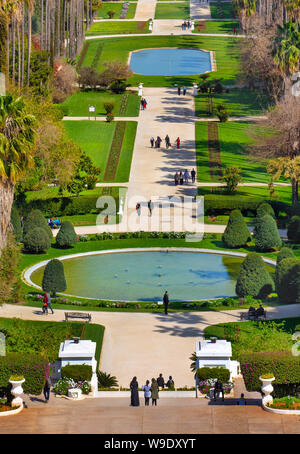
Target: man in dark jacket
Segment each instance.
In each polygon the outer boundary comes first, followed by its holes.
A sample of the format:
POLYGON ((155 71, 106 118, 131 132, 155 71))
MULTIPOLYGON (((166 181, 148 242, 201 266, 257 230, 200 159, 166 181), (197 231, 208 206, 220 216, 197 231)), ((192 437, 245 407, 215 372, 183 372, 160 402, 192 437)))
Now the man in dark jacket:
POLYGON ((168 292, 166 291, 163 298, 164 307, 165 311, 165 315, 168 315, 168 307, 169 301, 168 292))
POLYGON ((216 396, 217 394, 219 398, 219 394, 222 393, 222 399, 224 402, 224 392, 222 383, 219 378, 215 384, 214 391, 214 401, 216 401, 216 396))
POLYGON ((160 373, 158 378, 157 379, 157 383, 160 388, 164 388, 165 384, 164 379, 161 373, 160 373))

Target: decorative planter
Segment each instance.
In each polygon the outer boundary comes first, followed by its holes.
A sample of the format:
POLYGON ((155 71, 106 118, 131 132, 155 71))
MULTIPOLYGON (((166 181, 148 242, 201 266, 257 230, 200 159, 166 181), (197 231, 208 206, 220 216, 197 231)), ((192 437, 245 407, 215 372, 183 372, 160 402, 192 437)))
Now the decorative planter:
POLYGON ((19 413, 23 410, 23 405, 22 405, 17 408, 11 410, 5 411, 1 411, 0 413, 0 417, 5 416, 10 416, 15 415, 19 413))
POLYGON ((272 385, 272 383, 275 379, 275 377, 269 378, 270 379, 264 378, 263 379, 260 375, 259 379, 262 381, 262 385, 261 389, 264 394, 262 401, 265 406, 267 403, 271 403, 273 402, 273 398, 271 395, 274 389, 272 385))
POLYGON ((68 390, 68 397, 72 398, 73 399, 81 399, 82 397, 82 390, 78 388, 73 388, 68 390))
POLYGON ((19 396, 24 393, 23 392, 22 384, 25 382, 25 379, 24 379, 17 381, 13 380, 9 380, 9 382, 12 385, 11 394, 15 396, 15 397, 12 401, 11 405, 12 407, 19 406, 23 406, 23 399, 19 396))

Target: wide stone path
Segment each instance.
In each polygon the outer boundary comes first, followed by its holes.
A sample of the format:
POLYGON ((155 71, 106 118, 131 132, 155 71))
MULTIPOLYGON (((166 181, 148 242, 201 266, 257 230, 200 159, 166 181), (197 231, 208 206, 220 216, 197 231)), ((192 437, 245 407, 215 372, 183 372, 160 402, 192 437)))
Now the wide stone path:
POLYGON ((150 19, 154 19, 155 13, 156 4, 156 0, 139 0, 137 4, 134 20, 137 20, 142 21, 142 20, 146 21, 150 19))
POLYGON ((190 3, 190 17, 197 20, 202 19, 204 20, 211 19, 211 15, 210 11, 209 2, 204 2, 197 0, 191 0, 190 3))

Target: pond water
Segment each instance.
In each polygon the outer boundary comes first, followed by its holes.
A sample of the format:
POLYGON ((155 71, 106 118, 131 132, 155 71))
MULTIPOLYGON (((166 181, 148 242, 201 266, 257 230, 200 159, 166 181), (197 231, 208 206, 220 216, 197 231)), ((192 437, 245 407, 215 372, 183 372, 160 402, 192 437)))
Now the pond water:
POLYGON ((159 49, 151 49, 136 51, 132 52, 130 62, 130 68, 133 72, 144 75, 178 76, 200 74, 211 70, 211 64, 210 53, 197 49, 173 48, 161 48, 159 49))
MULTIPOLYGON (((244 259, 230 256, 197 252, 161 251, 154 252, 150 251, 121 253, 123 252, 78 257, 63 261, 67 283, 66 294, 92 298, 128 301, 161 301, 165 290, 169 291, 170 301, 190 301, 229 296, 235 296, 235 285, 240 266, 244 259)), ((44 268, 40 268, 31 275, 31 280, 36 284, 41 285, 44 268)), ((266 266, 268 270, 274 270, 270 266, 266 266)))

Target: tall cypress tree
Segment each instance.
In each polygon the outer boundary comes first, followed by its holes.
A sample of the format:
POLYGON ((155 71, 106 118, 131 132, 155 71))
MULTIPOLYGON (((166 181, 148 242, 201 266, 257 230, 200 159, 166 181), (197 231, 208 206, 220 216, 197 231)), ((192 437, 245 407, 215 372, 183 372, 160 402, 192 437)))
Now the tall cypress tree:
POLYGON ((44 291, 48 292, 52 292, 55 297, 56 292, 62 292, 66 290, 67 286, 64 271, 64 267, 62 262, 57 259, 51 259, 47 264, 45 268, 42 283, 42 287, 44 291))
POLYGON ((222 240, 228 248, 238 248, 244 246, 247 242, 251 240, 250 232, 244 220, 240 210, 233 210, 230 215, 228 223, 222 238, 222 240))
POLYGON ((258 254, 254 253, 249 253, 246 257, 241 267, 238 277, 236 285, 236 294, 240 297, 251 296, 255 298, 264 298, 270 294, 274 289, 274 283, 272 278, 266 269, 266 266, 263 260, 258 254))

